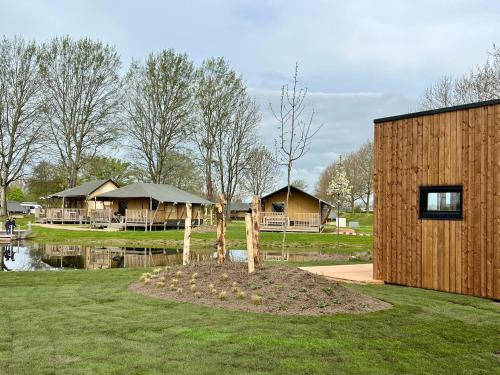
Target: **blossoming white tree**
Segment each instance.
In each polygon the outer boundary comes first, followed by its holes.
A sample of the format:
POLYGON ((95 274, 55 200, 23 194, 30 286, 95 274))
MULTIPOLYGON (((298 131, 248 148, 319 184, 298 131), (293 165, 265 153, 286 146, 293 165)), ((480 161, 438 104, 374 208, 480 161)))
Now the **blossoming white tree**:
MULTIPOLYGON (((339 235, 339 228, 338 221, 340 217, 340 211, 343 206, 346 202, 349 196, 351 189, 351 185, 348 178, 345 170, 340 159, 339 166, 336 171, 333 175, 328 187, 327 193, 331 198, 334 203, 337 213, 337 235, 339 235)), ((337 248, 339 244, 338 236, 337 237, 337 248)))

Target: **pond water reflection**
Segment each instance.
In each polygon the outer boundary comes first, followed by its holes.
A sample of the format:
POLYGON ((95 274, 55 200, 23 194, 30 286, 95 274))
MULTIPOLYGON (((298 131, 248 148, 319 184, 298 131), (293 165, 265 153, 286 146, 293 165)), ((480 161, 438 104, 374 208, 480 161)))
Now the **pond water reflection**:
MULTIPOLYGON (((162 248, 139 248, 125 247, 48 244, 29 241, 25 241, 8 244, 0 244, 1 253, 0 260, 0 269, 4 271, 27 271, 73 269, 140 268, 182 264, 182 249, 162 248)), ((324 254, 314 251, 301 252, 291 251, 285 254, 284 261, 300 262, 314 260, 346 260, 351 256, 346 254, 324 254)), ((217 255, 213 250, 206 248, 190 252, 191 260, 197 262, 216 261, 217 255)), ((236 262, 247 262, 247 250, 232 249, 227 252, 227 259, 236 262)), ((282 256, 278 250, 260 252, 264 261, 282 261, 282 256)), ((367 251, 354 254, 358 257, 366 257, 370 255, 367 251)))

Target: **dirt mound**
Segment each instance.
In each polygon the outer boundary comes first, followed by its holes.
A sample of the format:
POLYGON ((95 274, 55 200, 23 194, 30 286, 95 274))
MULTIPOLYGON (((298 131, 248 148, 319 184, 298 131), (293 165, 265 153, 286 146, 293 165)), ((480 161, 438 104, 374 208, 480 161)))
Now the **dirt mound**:
POLYGON ((139 293, 158 298, 219 307, 232 310, 292 315, 318 315, 340 313, 365 313, 390 308, 390 304, 359 293, 348 288, 341 284, 298 269, 282 266, 272 266, 259 269, 249 275, 244 263, 229 263, 222 266, 211 264, 195 264, 188 266, 180 266, 163 269, 156 269, 152 274, 144 274, 139 281, 132 284, 129 289, 139 293))

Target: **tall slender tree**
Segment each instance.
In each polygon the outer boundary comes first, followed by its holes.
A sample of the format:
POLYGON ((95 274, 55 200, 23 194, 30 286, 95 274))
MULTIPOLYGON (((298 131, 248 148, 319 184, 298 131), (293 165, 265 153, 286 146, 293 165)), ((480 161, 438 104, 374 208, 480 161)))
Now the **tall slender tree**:
POLYGON ((30 163, 34 160, 42 144, 43 124, 40 119, 42 83, 38 67, 39 51, 34 42, 27 42, 20 38, 8 39, 4 37, 0 41, 0 180, 1 212, 3 216, 7 213, 6 196, 7 190, 10 185, 24 176, 30 163))
POLYGON ((139 165, 146 170, 149 180, 154 183, 164 183, 169 167, 169 156, 187 137, 190 123, 193 99, 193 88, 192 84, 194 69, 186 54, 177 53, 171 49, 161 51, 159 54, 150 54, 144 63, 134 62, 130 68, 126 78, 126 88, 127 96, 126 109, 130 132, 132 147, 139 165))
POLYGON ((121 82, 119 72, 121 61, 114 47, 86 38, 73 40, 67 37, 55 38, 43 45, 43 52, 40 65, 46 96, 44 111, 44 118, 48 125, 53 144, 58 152, 61 163, 66 170, 69 188, 76 185, 78 176, 86 160, 90 160, 102 147, 115 140, 118 132, 118 120, 121 82))
POLYGON ((206 179, 205 184, 206 193, 209 200, 214 201, 215 195, 215 189, 216 145, 217 138, 221 139, 221 134, 227 128, 241 95, 245 94, 245 87, 241 78, 234 72, 223 57, 206 59, 196 73, 195 106, 196 120, 192 138, 197 148, 204 170, 206 179))
MULTIPOLYGON (((292 85, 284 85, 281 89, 281 95, 280 106, 276 109, 270 104, 270 108, 278 124, 279 134, 276 140, 276 148, 277 158, 280 164, 286 167, 287 175, 287 192, 284 210, 285 217, 288 217, 288 209, 291 190, 291 174, 294 163, 305 155, 308 151, 312 140, 321 127, 313 125, 315 113, 313 109, 308 116, 304 116, 305 104, 305 100, 307 93, 307 88, 300 88, 298 85, 298 64, 296 62, 292 85)), ((286 240, 287 219, 283 227, 282 248, 282 253, 283 259, 286 240)))

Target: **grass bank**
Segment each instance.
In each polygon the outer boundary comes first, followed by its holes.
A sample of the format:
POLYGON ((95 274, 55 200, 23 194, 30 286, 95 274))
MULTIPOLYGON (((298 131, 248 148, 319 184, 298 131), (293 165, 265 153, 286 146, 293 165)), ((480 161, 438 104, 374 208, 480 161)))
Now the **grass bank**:
POLYGON ((478 374, 496 373, 499 365, 500 318, 499 307, 488 300, 396 286, 348 286, 395 305, 391 310, 359 315, 345 314, 317 317, 279 316, 229 311, 150 298, 128 292, 128 286, 143 270, 119 270, 7 273, 0 273, 0 374, 157 374, 164 373, 187 374, 292 374, 453 374, 457 373, 478 374))
MULTIPOLYGON (((182 230, 155 231, 151 232, 137 231, 122 231, 118 232, 102 231, 76 231, 33 226, 33 239, 41 242, 94 245, 152 247, 167 247, 178 248, 182 247, 184 234, 182 230)), ((309 251, 309 250, 349 254, 354 252, 372 250, 372 237, 362 237, 339 235, 339 245, 337 249, 337 235, 332 233, 287 233, 286 247, 295 251, 309 251)), ((233 222, 228 225, 226 236, 227 245, 231 248, 246 248, 245 226, 243 222, 233 222)), ((192 233, 192 248, 214 248, 216 235, 214 231, 207 233, 192 233)), ((268 250, 281 249, 282 233, 261 232, 260 236, 262 248, 268 250)), ((19 221, 24 227, 29 219, 19 221)))

